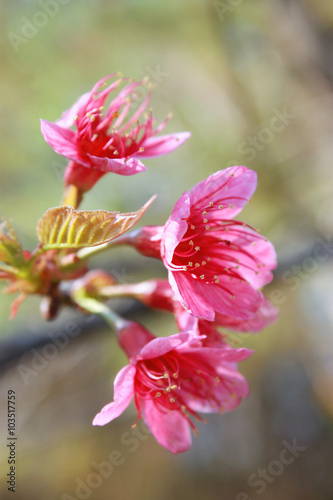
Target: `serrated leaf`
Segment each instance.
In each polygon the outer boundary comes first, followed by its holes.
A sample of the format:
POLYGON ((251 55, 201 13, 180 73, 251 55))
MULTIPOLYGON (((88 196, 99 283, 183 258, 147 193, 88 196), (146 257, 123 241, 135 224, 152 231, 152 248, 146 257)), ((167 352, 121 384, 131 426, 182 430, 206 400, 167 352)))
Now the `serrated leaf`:
POLYGON ((77 210, 69 206, 65 206, 49 209, 38 222, 37 229, 38 238, 44 249, 71 248, 79 248, 96 246, 110 241, 118 237, 136 224, 146 211, 154 200, 155 195, 142 207, 138 211, 129 213, 110 212, 101 210, 93 211, 77 210))

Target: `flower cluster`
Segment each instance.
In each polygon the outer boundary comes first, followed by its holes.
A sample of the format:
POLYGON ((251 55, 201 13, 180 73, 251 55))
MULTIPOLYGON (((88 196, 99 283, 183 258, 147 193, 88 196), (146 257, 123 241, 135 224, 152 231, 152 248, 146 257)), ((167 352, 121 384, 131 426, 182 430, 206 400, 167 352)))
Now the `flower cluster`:
POLYGON ((119 344, 130 361, 116 376, 114 384, 114 399, 95 416, 93 425, 104 425, 119 416, 133 400, 139 417, 143 417, 150 430, 160 444, 174 453, 186 451, 191 445, 191 429, 197 434, 195 420, 202 421, 201 413, 223 413, 235 409, 249 392, 248 384, 238 370, 238 363, 248 358, 253 351, 232 346, 228 335, 223 329, 250 333, 259 331, 276 320, 278 311, 264 296, 262 288, 272 280, 276 257, 273 245, 248 224, 235 219, 254 193, 257 181, 256 173, 242 165, 219 170, 181 195, 164 226, 146 226, 130 232, 152 203, 152 199, 136 212, 122 214, 117 212, 77 210, 83 195, 108 172, 128 176, 147 170, 141 160, 171 152, 191 137, 189 132, 159 135, 169 119, 156 126, 151 110, 146 111, 151 95, 150 83, 130 81, 118 75, 111 75, 100 80, 54 123, 42 120, 41 130, 46 141, 55 151, 69 160, 64 176, 65 191, 62 205, 48 210, 38 222, 37 229, 39 244, 33 252, 23 250, 9 223, 3 223, 0 229, 0 279, 10 282, 6 293, 21 292, 12 309, 12 317, 16 313, 19 303, 31 293, 43 296, 42 313, 49 320, 65 305, 101 315, 116 331, 119 344), (103 270, 87 271, 86 260, 97 252, 109 250, 118 245, 129 245, 145 256, 160 259, 164 265, 169 278, 124 285, 103 270), (149 307, 170 312, 175 318, 178 332, 163 338, 155 337, 140 324, 120 318, 105 304, 105 300, 116 297, 133 297, 149 307), (140 104, 139 88, 147 89, 147 94, 140 104))

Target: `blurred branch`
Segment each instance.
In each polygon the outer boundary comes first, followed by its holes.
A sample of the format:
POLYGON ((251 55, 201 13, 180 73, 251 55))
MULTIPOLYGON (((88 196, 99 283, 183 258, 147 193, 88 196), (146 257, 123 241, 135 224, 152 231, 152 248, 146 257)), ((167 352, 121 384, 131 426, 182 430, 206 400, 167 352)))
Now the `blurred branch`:
MULTIPOLYGON (((63 335, 65 323, 75 322, 75 327, 80 332, 75 338, 82 338, 82 336, 89 335, 98 331, 108 328, 105 322, 98 316, 89 316, 89 322, 87 322, 87 316, 80 316, 73 314, 72 317, 67 318, 66 322, 58 320, 51 328, 49 322, 46 332, 46 326, 38 329, 34 328, 34 335, 27 335, 27 331, 22 329, 14 332, 11 338, 5 340, 0 343, 0 373, 7 369, 10 364, 14 362, 23 355, 30 350, 40 348, 51 342, 56 343, 57 339, 61 339, 63 335)), ((146 307, 135 301, 128 302, 113 308, 118 314, 128 317, 130 317, 144 311, 146 307)))
MULTIPOLYGON (((27 335, 27 330, 19 330, 13 333, 12 337, 0 343, 0 373, 24 354, 32 349, 40 348, 49 343, 62 338, 65 322, 58 321, 51 329, 48 322, 47 332, 45 327, 33 328, 34 334, 27 335)), ((280 262, 274 274, 276 281, 281 279, 286 271, 292 271, 294 266, 302 266, 303 260, 315 254, 315 248, 318 247, 318 240, 310 243, 308 249, 297 254, 280 262)), ((80 331, 77 338, 94 333, 107 327, 103 320, 96 316, 89 316, 89 320, 87 323, 87 316, 74 314, 65 320, 68 322, 75 321, 76 328, 80 331)), ((128 300, 114 302, 113 310, 118 314, 127 318, 144 313, 149 310, 144 305, 134 300, 128 300)), ((332 252, 328 259, 324 262, 318 262, 318 265, 322 267, 333 258, 333 245, 332 252)))

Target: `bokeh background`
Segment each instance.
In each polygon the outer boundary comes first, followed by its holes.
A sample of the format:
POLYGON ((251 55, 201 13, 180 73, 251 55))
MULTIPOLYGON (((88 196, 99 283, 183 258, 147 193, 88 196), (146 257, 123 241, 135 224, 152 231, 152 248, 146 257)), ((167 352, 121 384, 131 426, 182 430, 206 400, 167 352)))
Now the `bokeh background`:
MULTIPOLYGON (((15 389, 18 401, 17 500, 66 500, 76 498, 99 500, 257 499, 333 500, 333 182, 332 169, 333 143, 333 6, 331 0, 227 0, 223 1, 89 0, 1 0, 0 33, 0 214, 10 218, 25 247, 33 250, 36 244, 35 224, 46 209, 60 203, 65 160, 52 151, 40 135, 39 118, 54 120, 101 77, 117 70, 138 80, 148 75, 155 86, 152 105, 159 121, 171 110, 175 114, 165 131, 191 130, 193 136, 182 148, 165 157, 148 161, 149 171, 134 177, 106 176, 84 200, 83 208, 129 211, 138 208, 155 192, 159 197, 143 222, 147 224, 163 224, 179 195, 212 172, 238 163, 258 171, 259 185, 252 202, 242 214, 242 218, 261 230, 276 246, 280 263, 266 295, 281 309, 278 322, 259 334, 233 337, 234 342, 257 351, 241 368, 250 381, 252 394, 234 413, 208 417, 209 425, 201 425, 190 452, 175 457, 142 430, 132 437, 133 407, 112 424, 98 429, 90 425, 95 413, 112 397, 113 377, 126 361, 110 332, 97 319, 65 311, 50 325, 39 319, 39 298, 27 299, 14 322, 7 321, 12 297, 1 295, 0 308, 1 403, 0 499, 13 498, 7 490, 6 390, 15 389), (101 481, 95 478, 97 464, 108 460, 111 453, 116 463, 101 481), (294 443, 300 448, 291 464, 281 464, 280 453, 294 443), (64 347, 58 339, 70 338, 64 347)), ((113 251, 91 263, 110 270, 124 283, 166 274, 161 264, 136 256, 132 250, 113 251)), ((159 335, 176 333, 175 321, 167 314, 154 314, 128 302, 115 304, 126 316, 140 320, 159 335)))

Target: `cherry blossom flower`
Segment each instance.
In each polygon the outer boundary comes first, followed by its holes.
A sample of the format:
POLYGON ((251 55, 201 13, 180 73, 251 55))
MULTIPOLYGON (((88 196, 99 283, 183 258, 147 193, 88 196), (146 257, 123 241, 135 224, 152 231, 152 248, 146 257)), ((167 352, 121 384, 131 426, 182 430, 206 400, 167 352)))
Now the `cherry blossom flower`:
POLYGON ((198 433, 192 419, 202 420, 198 413, 221 413, 233 410, 249 392, 248 385, 244 378, 237 370, 237 362, 248 358, 252 352, 244 348, 240 349, 204 346, 205 335, 198 337, 192 332, 183 332, 164 338, 154 338, 147 330, 137 323, 128 322, 118 330, 119 341, 129 358, 131 363, 119 372, 114 382, 114 401, 104 407, 94 418, 93 425, 105 425, 123 413, 134 397, 138 418, 143 417, 149 429, 160 444, 174 453, 184 452, 191 447, 191 428, 198 433))
POLYGON ((164 228, 160 226, 143 228, 126 237, 122 242, 132 244, 137 250, 146 255, 162 258, 169 272, 169 281, 177 298, 193 316, 211 321, 219 314, 239 320, 247 320, 255 316, 264 299, 259 289, 272 280, 272 271, 276 266, 276 255, 273 245, 250 226, 234 219, 251 197, 256 187, 257 176, 255 172, 243 166, 235 166, 215 173, 192 188, 189 192, 185 192, 176 204, 164 228))
POLYGON ((62 117, 54 123, 41 119, 41 131, 47 143, 59 154, 70 160, 65 172, 65 185, 76 185, 83 192, 89 190, 107 171, 127 176, 142 172, 147 169, 140 159, 163 155, 172 151, 183 143, 190 136, 190 132, 185 132, 155 136, 163 129, 170 117, 165 120, 154 129, 154 120, 151 110, 144 114, 150 99, 150 92, 129 119, 128 115, 131 108, 138 98, 139 88, 145 86, 146 82, 132 82, 123 87, 105 111, 106 101, 112 92, 116 90, 127 79, 119 78, 105 88, 106 81, 116 75, 110 75, 99 80, 91 91, 81 96, 75 104, 70 109, 63 113, 62 117), (76 130, 70 129, 75 124, 76 130), (143 122, 139 121, 143 114, 143 122))

